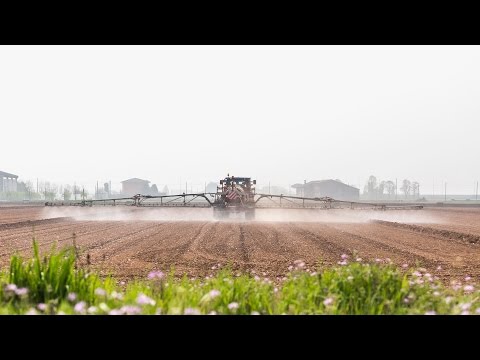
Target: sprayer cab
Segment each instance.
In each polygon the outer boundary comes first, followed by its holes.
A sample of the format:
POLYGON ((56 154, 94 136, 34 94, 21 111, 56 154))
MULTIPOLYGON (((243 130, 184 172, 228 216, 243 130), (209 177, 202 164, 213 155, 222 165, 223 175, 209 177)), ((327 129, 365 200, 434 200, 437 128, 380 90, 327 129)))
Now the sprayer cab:
POLYGON ((228 217, 230 213, 234 212, 239 213, 245 213, 245 219, 253 219, 255 214, 255 203, 254 201, 256 180, 252 180, 248 177, 237 177, 228 175, 224 179, 220 180, 217 190, 216 198, 213 204, 215 218, 223 218, 228 217))

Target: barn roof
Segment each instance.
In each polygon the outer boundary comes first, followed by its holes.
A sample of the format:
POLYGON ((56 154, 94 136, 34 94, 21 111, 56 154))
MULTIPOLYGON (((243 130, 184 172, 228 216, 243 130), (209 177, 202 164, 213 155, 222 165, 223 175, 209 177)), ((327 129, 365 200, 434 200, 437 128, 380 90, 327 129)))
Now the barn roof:
POLYGON ((349 185, 348 185, 338 180, 330 179, 326 179, 324 180, 316 180, 308 182, 305 184, 295 184, 290 187, 295 188, 302 188, 306 185, 313 184, 319 184, 329 182, 334 182, 341 185, 348 187, 354 188, 355 189, 359 189, 353 186, 349 185))
POLYGON ((18 176, 13 174, 1 171, 0 172, 0 177, 7 177, 14 178, 18 178, 18 176))
POLYGON ((150 183, 150 181, 137 178, 133 178, 129 179, 126 180, 120 182, 122 183, 150 183))

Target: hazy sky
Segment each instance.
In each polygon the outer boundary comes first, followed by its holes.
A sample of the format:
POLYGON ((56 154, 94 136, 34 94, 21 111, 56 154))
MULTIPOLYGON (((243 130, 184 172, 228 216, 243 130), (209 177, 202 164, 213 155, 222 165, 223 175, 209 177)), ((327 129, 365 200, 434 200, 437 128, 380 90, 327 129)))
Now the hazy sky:
POLYGON ((111 180, 115 190, 120 181, 132 177, 144 178, 160 185, 179 186, 186 181, 199 185, 229 174, 255 177, 261 185, 270 182, 285 185, 317 179, 334 178, 362 187, 371 173, 382 179, 409 178, 420 182, 422 193, 431 193, 434 180, 439 194, 446 179, 450 193, 472 193, 475 181, 480 179, 480 47, 476 46, 0 46, 0 170, 17 174, 23 179, 42 179, 60 183, 82 183, 93 189, 95 182, 111 180))

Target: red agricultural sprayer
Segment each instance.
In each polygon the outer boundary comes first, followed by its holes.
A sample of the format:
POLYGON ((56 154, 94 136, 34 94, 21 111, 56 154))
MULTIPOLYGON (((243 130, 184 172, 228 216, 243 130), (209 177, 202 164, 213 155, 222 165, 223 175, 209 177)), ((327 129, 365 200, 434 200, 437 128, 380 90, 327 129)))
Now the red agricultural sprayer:
POLYGON ((330 197, 316 197, 312 198, 286 195, 277 195, 256 193, 255 189, 256 181, 248 177, 236 177, 227 175, 224 179, 220 180, 215 193, 186 193, 171 195, 161 195, 155 196, 138 194, 131 197, 94 200, 88 200, 53 202, 46 202, 45 206, 90 206, 125 205, 141 207, 212 207, 215 219, 224 219, 229 218, 231 214, 244 214, 246 220, 254 220, 256 209, 336 209, 340 208, 385 210, 394 209, 398 210, 413 209, 422 209, 423 205, 392 205, 373 203, 336 200, 330 197))

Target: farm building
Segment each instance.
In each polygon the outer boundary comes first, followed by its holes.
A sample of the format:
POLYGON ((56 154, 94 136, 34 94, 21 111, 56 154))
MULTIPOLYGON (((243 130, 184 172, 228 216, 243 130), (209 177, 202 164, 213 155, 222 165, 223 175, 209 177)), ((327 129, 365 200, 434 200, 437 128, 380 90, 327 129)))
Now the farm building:
POLYGON ((0 193, 3 192, 16 192, 17 190, 17 182, 18 176, 16 175, 1 171, 0 172, 0 193))
POLYGON ((137 178, 133 178, 126 180, 122 181, 122 195, 130 197, 137 194, 148 195, 159 195, 159 193, 156 185, 149 186, 150 181, 137 178))
POLYGON ((121 182, 122 186, 122 194, 126 196, 132 196, 136 194, 145 194, 149 192, 150 187, 149 185, 150 181, 137 178, 130 178, 132 179, 125 180, 121 182))
POLYGON ((337 200, 358 201, 359 199, 359 189, 349 185, 345 184, 338 180, 329 179, 327 180, 320 180, 307 182, 303 184, 295 184, 291 187, 296 189, 296 195, 304 197, 329 197, 333 198, 337 200))

